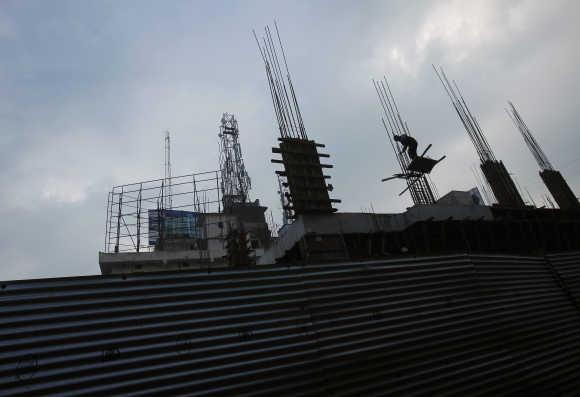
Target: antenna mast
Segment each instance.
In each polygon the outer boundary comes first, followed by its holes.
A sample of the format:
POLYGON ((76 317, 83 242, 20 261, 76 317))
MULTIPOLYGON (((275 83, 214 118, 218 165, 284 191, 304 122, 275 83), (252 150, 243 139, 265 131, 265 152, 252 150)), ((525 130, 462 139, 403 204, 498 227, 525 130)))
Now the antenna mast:
POLYGON ((170 136, 170 132, 167 130, 165 133, 165 181, 164 208, 168 209, 172 208, 172 190, 171 183, 172 178, 171 173, 171 159, 170 136))
POLYGON ((239 135, 238 122, 233 114, 225 113, 222 116, 218 135, 220 139, 220 154, 219 159, 222 178, 221 183, 222 197, 224 210, 228 210, 236 203, 245 203, 249 201, 249 191, 251 188, 251 181, 244 164, 241 147, 238 139, 239 135))

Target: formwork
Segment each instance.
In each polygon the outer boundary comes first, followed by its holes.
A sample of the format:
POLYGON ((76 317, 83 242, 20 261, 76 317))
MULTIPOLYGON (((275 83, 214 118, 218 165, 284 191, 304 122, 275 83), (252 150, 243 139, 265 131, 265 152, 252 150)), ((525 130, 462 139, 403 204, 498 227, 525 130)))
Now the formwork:
POLYGON ((331 213, 336 211, 332 204, 341 201, 329 198, 329 187, 325 181, 330 178, 322 172, 324 168, 332 168, 331 164, 321 164, 320 157, 329 157, 329 155, 318 153, 317 147, 325 147, 311 140, 291 138, 279 138, 280 143, 278 148, 272 148, 272 152, 281 155, 282 159, 271 159, 272 163, 284 164, 284 171, 276 171, 277 175, 286 178, 285 186, 289 189, 288 204, 285 208, 292 211, 292 218, 299 214, 318 213, 331 213))
POLYGON ((580 204, 574 193, 559 171, 548 169, 540 171, 541 178, 561 209, 570 210, 580 210, 580 204))
POLYGON ((492 160, 486 160, 481 163, 480 167, 494 194, 500 206, 508 208, 524 208, 525 204, 505 166, 502 161, 492 160))

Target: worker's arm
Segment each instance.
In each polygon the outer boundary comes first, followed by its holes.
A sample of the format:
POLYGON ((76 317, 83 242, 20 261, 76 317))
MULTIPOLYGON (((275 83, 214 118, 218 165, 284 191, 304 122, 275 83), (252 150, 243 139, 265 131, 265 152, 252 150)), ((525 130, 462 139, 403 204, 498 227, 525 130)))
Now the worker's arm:
POLYGON ((408 146, 408 145, 404 143, 400 145, 402 145, 401 151, 400 149, 399 154, 400 155, 402 154, 407 150, 408 146))

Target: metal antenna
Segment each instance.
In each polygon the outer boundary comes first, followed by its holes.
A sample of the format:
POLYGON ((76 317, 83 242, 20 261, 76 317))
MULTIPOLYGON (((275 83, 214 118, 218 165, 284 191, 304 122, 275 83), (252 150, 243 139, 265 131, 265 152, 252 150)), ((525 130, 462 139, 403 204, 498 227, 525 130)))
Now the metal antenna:
POLYGON ((239 132, 238 123, 234 115, 229 113, 223 113, 218 136, 220 139, 220 151, 219 160, 221 172, 221 187, 224 210, 226 210, 236 203, 245 203, 249 201, 249 191, 251 188, 251 181, 244 164, 241 147, 239 140, 239 132))
POLYGON ((171 167, 171 157, 170 136, 170 132, 167 130, 165 133, 165 192, 164 196, 165 200, 164 203, 164 208, 168 209, 172 208, 172 189, 171 182, 172 184, 171 167))

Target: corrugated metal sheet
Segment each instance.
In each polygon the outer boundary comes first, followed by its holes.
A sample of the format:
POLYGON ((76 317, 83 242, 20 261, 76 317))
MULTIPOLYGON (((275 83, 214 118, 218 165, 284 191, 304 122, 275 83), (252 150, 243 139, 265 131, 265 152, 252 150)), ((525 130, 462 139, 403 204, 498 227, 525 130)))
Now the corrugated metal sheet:
POLYGON ((576 252, 555 254, 547 256, 547 262, 554 272, 558 283, 568 296, 575 306, 580 310, 580 253, 576 252))
POLYGON ((321 395, 506 395, 524 391, 552 395, 577 395, 580 385, 580 312, 559 280, 558 271, 572 275, 580 265, 580 253, 545 258, 513 256, 478 256, 456 255, 413 259, 283 268, 277 267, 242 270, 223 270, 213 273, 191 272, 69 278, 5 282, 0 287, 0 395, 46 394, 59 395, 321 395))

